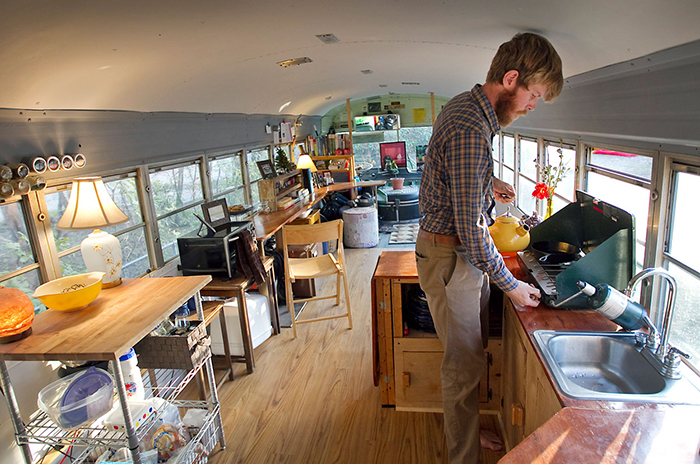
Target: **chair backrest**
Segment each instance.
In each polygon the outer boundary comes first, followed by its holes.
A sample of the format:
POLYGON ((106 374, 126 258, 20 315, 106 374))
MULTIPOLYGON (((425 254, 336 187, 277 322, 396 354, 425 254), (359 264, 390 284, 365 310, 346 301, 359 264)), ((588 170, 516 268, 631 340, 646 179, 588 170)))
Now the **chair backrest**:
POLYGON ((300 245, 324 242, 334 240, 338 240, 339 246, 342 246, 343 228, 343 222, 340 218, 336 220, 317 224, 299 225, 285 225, 282 230, 283 234, 283 242, 285 246, 292 245, 300 245))

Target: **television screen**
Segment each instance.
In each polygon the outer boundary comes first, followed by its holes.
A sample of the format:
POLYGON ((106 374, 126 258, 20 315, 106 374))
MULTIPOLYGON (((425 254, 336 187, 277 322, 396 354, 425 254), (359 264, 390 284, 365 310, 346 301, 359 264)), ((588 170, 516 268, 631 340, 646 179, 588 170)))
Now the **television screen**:
POLYGON ((372 131, 395 130, 400 128, 400 120, 399 115, 391 114, 386 115, 354 117, 355 131, 372 131))
POLYGON ((382 166, 385 170, 387 168, 386 163, 388 157, 393 160, 397 167, 406 167, 406 149, 404 140, 399 142, 388 142, 380 143, 380 155, 382 162, 382 166))

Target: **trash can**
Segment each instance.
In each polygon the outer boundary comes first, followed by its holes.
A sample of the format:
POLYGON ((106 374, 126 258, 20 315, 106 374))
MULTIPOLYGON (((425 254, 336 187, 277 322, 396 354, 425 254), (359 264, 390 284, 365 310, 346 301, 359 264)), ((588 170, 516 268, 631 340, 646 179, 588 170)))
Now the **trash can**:
POLYGON ((345 210, 342 214, 344 223, 343 234, 343 238, 345 246, 353 248, 369 248, 377 246, 379 241, 378 226, 378 218, 377 209, 370 207, 363 207, 359 208, 353 208, 345 210))

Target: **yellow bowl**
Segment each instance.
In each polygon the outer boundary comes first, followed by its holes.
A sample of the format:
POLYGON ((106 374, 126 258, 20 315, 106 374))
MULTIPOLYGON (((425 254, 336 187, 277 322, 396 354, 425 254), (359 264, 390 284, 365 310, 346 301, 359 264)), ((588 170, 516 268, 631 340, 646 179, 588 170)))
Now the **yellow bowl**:
POLYGON ((65 277, 50 281, 38 287, 32 296, 39 299, 48 308, 66 312, 79 310, 87 306, 96 299, 102 288, 102 282, 105 272, 93 272, 84 274, 65 277))

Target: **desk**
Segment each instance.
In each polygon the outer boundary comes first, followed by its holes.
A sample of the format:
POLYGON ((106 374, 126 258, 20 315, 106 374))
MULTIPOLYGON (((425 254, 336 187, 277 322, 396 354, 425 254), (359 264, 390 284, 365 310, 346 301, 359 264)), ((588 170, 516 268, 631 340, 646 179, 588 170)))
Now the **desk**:
MULTIPOLYGON (((253 373, 255 367, 251 332, 245 296, 245 292, 254 284, 254 280, 238 274, 228 281, 220 278, 213 278, 201 291, 202 296, 218 297, 222 299, 237 298, 237 304, 244 352, 244 356, 236 355, 231 355, 229 345, 224 312, 220 309, 218 314, 221 325, 225 356, 230 380, 233 380, 232 362, 245 362, 249 374, 253 373)), ((265 290, 267 294, 273 331, 275 335, 280 333, 279 317, 274 280, 273 258, 264 256, 263 263, 267 276, 265 280, 265 290)), ((210 316, 209 323, 214 318, 210 316)))
POLYGON ((260 243, 272 236, 285 225, 291 222, 312 207, 327 195, 332 192, 349 190, 366 187, 375 188, 385 184, 385 181, 353 181, 351 182, 342 182, 323 187, 315 191, 315 198, 306 204, 298 204, 284 211, 277 211, 266 214, 259 214, 253 217, 256 234, 256 238, 260 243))

